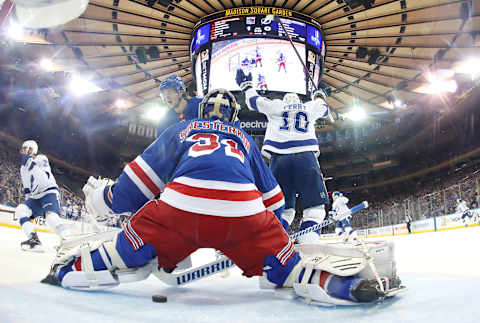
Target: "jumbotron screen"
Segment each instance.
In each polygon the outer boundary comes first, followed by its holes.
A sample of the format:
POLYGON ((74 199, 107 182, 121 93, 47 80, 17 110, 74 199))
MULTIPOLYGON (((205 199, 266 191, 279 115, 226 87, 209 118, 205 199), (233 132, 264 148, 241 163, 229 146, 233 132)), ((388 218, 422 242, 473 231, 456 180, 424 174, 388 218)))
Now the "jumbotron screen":
POLYGON ((194 28, 190 49, 197 91, 198 95, 202 96, 212 89, 219 88, 225 88, 231 91, 240 91, 235 79, 236 72, 240 67, 246 74, 251 73, 254 86, 259 90, 286 92, 294 92, 304 95, 308 94, 314 89, 307 70, 317 87, 320 81, 325 53, 325 46, 320 26, 313 18, 291 10, 268 7, 245 7, 226 10, 203 18, 194 28))

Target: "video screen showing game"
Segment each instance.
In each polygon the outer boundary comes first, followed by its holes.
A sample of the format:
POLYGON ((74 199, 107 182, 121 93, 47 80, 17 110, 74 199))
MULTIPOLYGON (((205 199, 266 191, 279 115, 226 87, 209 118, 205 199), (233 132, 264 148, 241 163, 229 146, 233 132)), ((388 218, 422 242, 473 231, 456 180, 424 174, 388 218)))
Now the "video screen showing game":
MULTIPOLYGON (((224 88, 231 91, 239 91, 240 89, 235 80, 236 70, 241 67, 246 74, 252 73, 254 87, 258 90, 293 92, 300 94, 306 94, 306 77, 303 66, 293 48, 291 44, 285 40, 258 38, 242 38, 244 39, 220 41, 212 44, 212 52, 210 69, 209 90, 217 88, 224 88)), ((295 47, 303 61, 305 61, 305 44, 294 43, 295 47)))

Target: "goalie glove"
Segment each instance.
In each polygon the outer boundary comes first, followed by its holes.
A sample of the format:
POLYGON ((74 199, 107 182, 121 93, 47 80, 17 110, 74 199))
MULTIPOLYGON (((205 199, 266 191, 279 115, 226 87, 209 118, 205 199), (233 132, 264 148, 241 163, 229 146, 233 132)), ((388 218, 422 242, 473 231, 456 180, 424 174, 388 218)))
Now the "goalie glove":
POLYGON ((108 217, 109 214, 113 212, 111 208, 112 202, 112 189, 114 182, 111 180, 106 178, 102 179, 90 176, 87 182, 82 189, 85 195, 85 206, 88 213, 99 219, 108 217))
POLYGON ((245 75, 244 71, 241 69, 237 69, 236 76, 236 83, 238 84, 242 91, 246 91, 251 88, 253 87, 252 78, 252 74, 250 73, 247 75, 245 75))

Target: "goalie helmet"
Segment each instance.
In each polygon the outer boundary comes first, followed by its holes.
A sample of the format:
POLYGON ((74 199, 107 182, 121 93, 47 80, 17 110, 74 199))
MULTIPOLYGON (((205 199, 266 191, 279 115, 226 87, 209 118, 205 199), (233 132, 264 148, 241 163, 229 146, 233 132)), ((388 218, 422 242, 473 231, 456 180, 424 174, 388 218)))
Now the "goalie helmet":
POLYGON ((240 107, 232 93, 224 89, 216 89, 209 92, 203 99, 199 106, 198 115, 199 119, 218 119, 232 123, 236 121, 237 116, 240 109, 240 107))
POLYGON ((80 16, 87 8, 89 0, 14 0, 16 7, 16 15, 19 23, 22 27, 36 29, 49 28, 62 25, 80 16))
POLYGON ((160 83, 159 90, 162 91, 168 89, 173 89, 177 91, 179 93, 181 89, 186 92, 186 87, 183 81, 179 76, 175 75, 171 75, 165 79, 160 83))
POLYGON ((332 199, 335 200, 343 195, 341 194, 343 193, 337 192, 339 191, 335 191, 333 192, 332 193, 332 199))
POLYGON ((300 99, 296 93, 286 93, 283 98, 284 105, 290 105, 297 104, 301 104, 301 103, 300 99))
POLYGON ((37 143, 33 140, 28 140, 24 142, 23 141, 21 148, 21 153, 23 154, 27 154, 31 148, 32 151, 31 155, 36 155, 38 151, 38 147, 37 143))

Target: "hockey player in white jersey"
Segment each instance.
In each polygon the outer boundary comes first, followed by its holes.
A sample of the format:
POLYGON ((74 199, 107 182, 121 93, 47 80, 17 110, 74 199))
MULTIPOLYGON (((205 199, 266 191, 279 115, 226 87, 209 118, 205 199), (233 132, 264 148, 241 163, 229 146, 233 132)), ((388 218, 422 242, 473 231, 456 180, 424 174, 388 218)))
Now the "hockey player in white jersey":
POLYGON ((63 239, 71 233, 69 231, 61 221, 59 217, 60 212, 59 193, 58 186, 51 170, 48 159, 45 155, 37 155, 38 150, 38 146, 36 142, 32 140, 28 140, 23 143, 20 151, 22 158, 20 173, 26 199, 23 203, 19 204, 15 210, 15 215, 18 219, 23 231, 28 239, 20 244, 23 250, 40 252, 43 251, 40 241, 37 234, 34 230, 34 226, 31 220, 40 216, 44 216, 48 225, 63 239))
POLYGON ((462 213, 461 218, 466 228, 468 225, 469 220, 473 219, 472 218, 472 215, 466 201, 459 199, 457 199, 456 212, 458 213, 462 213))
POLYGON ((352 216, 350 210, 347 205, 349 201, 348 197, 343 196, 343 194, 335 190, 332 194, 332 201, 333 199, 332 208, 332 214, 333 219, 344 218, 341 220, 337 221, 336 225, 335 232, 341 238, 344 243, 351 239, 357 242, 357 234, 355 230, 353 230, 350 221, 352 216), (348 215, 345 217, 346 213, 348 215))
MULTIPOLYGON (((302 200, 303 214, 303 220, 300 228, 301 230, 322 222, 325 216, 325 206, 329 204, 328 196, 323 177, 317 158, 319 154, 319 146, 314 127, 316 119, 328 117, 329 108, 324 99, 327 95, 322 91, 315 92, 310 102, 302 103, 296 93, 287 93, 282 100, 270 100, 259 95, 252 86, 252 74, 246 75, 240 68, 236 75, 236 80, 245 95, 245 100, 249 109, 265 114, 269 119, 261 154, 270 159, 270 167, 284 194, 286 203, 282 217, 290 225, 295 217, 295 202, 297 193, 302 200)), ((318 239, 319 232, 312 232, 299 238, 300 243, 312 242, 318 239)))

